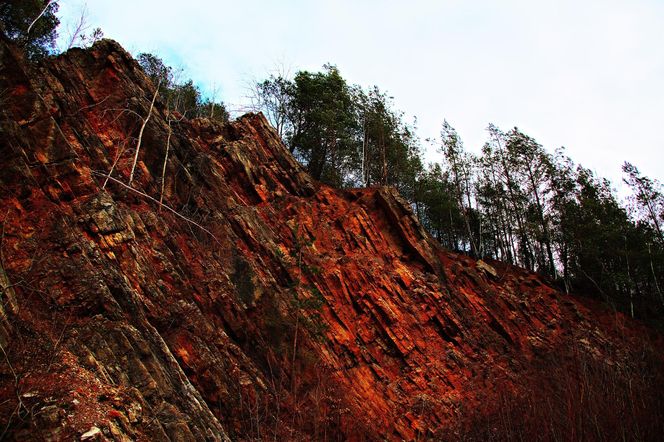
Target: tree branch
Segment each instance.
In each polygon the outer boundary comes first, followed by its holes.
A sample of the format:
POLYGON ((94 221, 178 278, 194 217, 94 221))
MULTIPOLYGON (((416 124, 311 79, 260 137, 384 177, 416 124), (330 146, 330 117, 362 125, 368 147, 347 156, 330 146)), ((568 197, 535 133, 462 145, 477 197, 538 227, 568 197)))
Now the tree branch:
POLYGON ((157 86, 153 97, 151 103, 147 117, 144 119, 143 123, 139 132, 138 140, 136 150, 128 183, 130 185, 132 183, 140 149, 142 141, 143 132, 150 118, 158 93, 161 82, 161 78, 157 86))
POLYGON ((35 24, 45 13, 50 5, 51 1, 52 0, 48 0, 45 6, 39 15, 32 21, 27 30, 26 34, 29 34, 32 28, 35 24))
POLYGON ((162 203, 156 199, 139 190, 103 173, 95 171, 92 171, 93 174, 104 177, 109 180, 141 196, 153 202, 161 207, 171 212, 178 217, 191 224, 197 227, 203 231, 208 234, 220 245, 222 244, 215 235, 209 230, 204 227, 198 223, 186 217, 178 212, 174 209, 169 206, 162 203))

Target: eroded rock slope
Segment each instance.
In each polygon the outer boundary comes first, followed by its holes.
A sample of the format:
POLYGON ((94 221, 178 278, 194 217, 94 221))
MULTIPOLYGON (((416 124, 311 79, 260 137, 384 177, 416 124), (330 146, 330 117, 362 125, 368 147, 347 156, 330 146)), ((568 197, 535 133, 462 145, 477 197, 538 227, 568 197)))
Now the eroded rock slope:
POLYGON ((659 335, 598 304, 560 293, 537 275, 494 262, 482 262, 441 249, 423 230, 407 205, 391 188, 336 190, 313 181, 293 159, 262 115, 247 115, 229 124, 179 118, 158 99, 143 132, 133 183, 128 184, 141 126, 148 115, 154 88, 133 59, 117 44, 106 39, 88 50, 75 49, 37 66, 29 66, 15 48, 0 44, 0 110, 2 120, 0 146, 0 345, 0 439, 21 440, 256 440, 354 440, 476 439, 611 440, 615 438, 655 439, 662 426, 662 341, 659 335))

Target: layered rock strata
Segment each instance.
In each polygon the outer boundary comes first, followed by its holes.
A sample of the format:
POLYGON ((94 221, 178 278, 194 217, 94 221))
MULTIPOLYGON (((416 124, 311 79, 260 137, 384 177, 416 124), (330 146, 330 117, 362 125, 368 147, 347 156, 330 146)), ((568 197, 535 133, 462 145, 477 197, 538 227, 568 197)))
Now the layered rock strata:
POLYGON ((646 441, 662 428, 662 341, 660 335, 597 303, 560 292, 539 276, 501 263, 478 260, 442 249, 422 228, 408 205, 390 188, 336 190, 312 180, 295 161, 262 115, 246 115, 227 125, 204 119, 189 120, 169 111, 160 99, 150 111, 154 88, 133 59, 116 42, 104 40, 88 50, 75 49, 35 66, 27 64, 18 50, 4 42, 0 46, 0 225, 0 417, 2 437, 17 440, 315 440, 486 440, 490 439, 601 440, 627 435, 646 441))

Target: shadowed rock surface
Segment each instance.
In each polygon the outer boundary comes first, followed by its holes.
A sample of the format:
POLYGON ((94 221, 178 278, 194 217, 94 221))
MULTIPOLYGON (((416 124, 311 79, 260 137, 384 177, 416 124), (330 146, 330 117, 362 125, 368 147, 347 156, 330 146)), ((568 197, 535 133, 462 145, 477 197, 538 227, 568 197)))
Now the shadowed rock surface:
POLYGON ((158 99, 144 131, 132 188, 127 187, 141 125, 148 114, 154 88, 134 60, 116 43, 105 39, 88 50, 75 50, 30 67, 15 48, 0 43, 0 302, 0 439, 19 440, 333 440, 616 440, 657 440, 663 423, 662 336, 597 303, 560 293, 539 276, 501 263, 479 261, 442 249, 420 226, 407 204, 389 188, 335 190, 312 180, 292 157, 262 115, 247 115, 227 124, 171 115, 158 99), (167 142, 169 154, 165 164, 163 206, 159 205, 167 142))

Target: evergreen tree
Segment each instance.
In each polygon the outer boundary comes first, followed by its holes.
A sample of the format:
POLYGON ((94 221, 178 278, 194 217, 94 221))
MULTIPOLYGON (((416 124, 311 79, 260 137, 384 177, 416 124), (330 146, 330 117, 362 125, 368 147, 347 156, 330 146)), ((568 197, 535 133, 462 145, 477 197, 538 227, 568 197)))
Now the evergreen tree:
POLYGON ((58 0, 3 0, 0 4, 0 22, 2 31, 7 37, 15 42, 24 49, 29 58, 34 59, 45 56, 53 52, 56 48, 57 28, 59 21, 56 15, 58 8, 58 0))
POLYGON ((153 54, 147 53, 141 53, 138 57, 138 61, 144 72, 151 81, 155 87, 159 87, 161 99, 167 103, 170 110, 178 113, 189 118, 204 117, 222 121, 228 121, 229 115, 224 104, 207 99, 203 99, 199 88, 190 80, 180 83, 176 82, 173 69, 165 64, 162 59, 153 54))
POLYGON ((336 67, 329 65, 324 65, 324 72, 313 73, 305 71, 298 72, 294 78, 293 98, 293 114, 292 118, 293 128, 289 141, 292 150, 298 158, 302 160, 310 174, 314 178, 339 187, 345 183, 345 179, 358 164, 357 151, 355 147, 356 133, 358 129, 355 117, 354 103, 348 86, 336 67))
POLYGON ((622 168, 623 172, 627 174, 627 178, 623 180, 629 185, 633 193, 637 207, 663 240, 664 238, 662 231, 662 226, 664 222, 664 195, 661 190, 662 186, 659 182, 651 180, 649 177, 642 176, 637 168, 628 162, 625 162, 622 168))
POLYGON ((444 157, 452 180, 454 195, 457 205, 465 224, 466 230, 464 237, 468 244, 470 253, 478 256, 478 239, 473 230, 471 222, 473 209, 472 202, 472 192, 473 168, 474 160, 471 155, 464 151, 462 142, 456 131, 451 127, 447 121, 444 121, 441 133, 442 144, 441 145, 441 151, 444 157))

